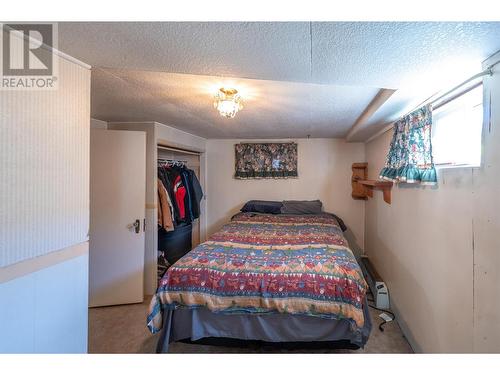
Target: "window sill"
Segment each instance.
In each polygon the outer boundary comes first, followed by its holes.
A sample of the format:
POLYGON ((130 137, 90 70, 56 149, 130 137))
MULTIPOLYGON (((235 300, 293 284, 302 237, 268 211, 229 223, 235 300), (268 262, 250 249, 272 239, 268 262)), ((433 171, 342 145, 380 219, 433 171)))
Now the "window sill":
POLYGON ((480 165, 462 164, 458 165, 454 164, 435 164, 435 168, 438 170, 445 169, 450 169, 469 168, 479 168, 482 166, 480 165))

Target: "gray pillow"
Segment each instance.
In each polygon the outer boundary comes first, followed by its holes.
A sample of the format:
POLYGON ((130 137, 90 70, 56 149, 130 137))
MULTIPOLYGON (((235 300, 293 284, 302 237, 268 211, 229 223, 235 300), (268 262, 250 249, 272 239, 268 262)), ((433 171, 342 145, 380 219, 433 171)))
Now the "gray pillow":
POLYGON ((322 202, 319 200, 315 200, 313 201, 283 201, 283 205, 281 209, 281 214, 318 214, 322 213, 322 202))

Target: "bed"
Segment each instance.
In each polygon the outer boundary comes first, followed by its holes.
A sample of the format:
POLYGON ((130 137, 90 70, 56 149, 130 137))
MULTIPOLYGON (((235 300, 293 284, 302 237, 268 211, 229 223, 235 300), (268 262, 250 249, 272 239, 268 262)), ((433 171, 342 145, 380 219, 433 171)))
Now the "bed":
POLYGON ((371 326, 366 299, 367 286, 360 268, 335 217, 325 213, 314 215, 275 215, 246 212, 235 215, 229 223, 170 267, 160 281, 158 289, 151 302, 146 324, 152 333, 161 332, 157 347, 157 352, 168 352, 169 343, 187 339, 194 341, 206 338, 219 338, 273 342, 322 342, 345 343, 348 348, 364 347, 370 333, 371 326))

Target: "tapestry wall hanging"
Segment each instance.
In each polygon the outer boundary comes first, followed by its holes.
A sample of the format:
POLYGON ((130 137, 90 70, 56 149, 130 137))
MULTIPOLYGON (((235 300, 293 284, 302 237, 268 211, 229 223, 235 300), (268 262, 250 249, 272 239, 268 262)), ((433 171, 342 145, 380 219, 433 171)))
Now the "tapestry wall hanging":
POLYGON ((296 143, 241 143, 235 145, 235 179, 242 179, 282 178, 294 178, 298 177, 298 167, 297 169, 298 152, 296 143))

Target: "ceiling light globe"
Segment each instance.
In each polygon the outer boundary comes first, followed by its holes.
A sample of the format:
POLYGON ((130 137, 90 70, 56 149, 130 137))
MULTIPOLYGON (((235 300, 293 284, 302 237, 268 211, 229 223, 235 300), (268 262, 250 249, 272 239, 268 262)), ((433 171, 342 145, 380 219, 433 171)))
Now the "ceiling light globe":
POLYGON ((215 97, 214 106, 218 111, 221 116, 228 118, 234 118, 236 114, 239 110, 243 108, 242 102, 241 98, 236 89, 230 88, 220 88, 215 97))

